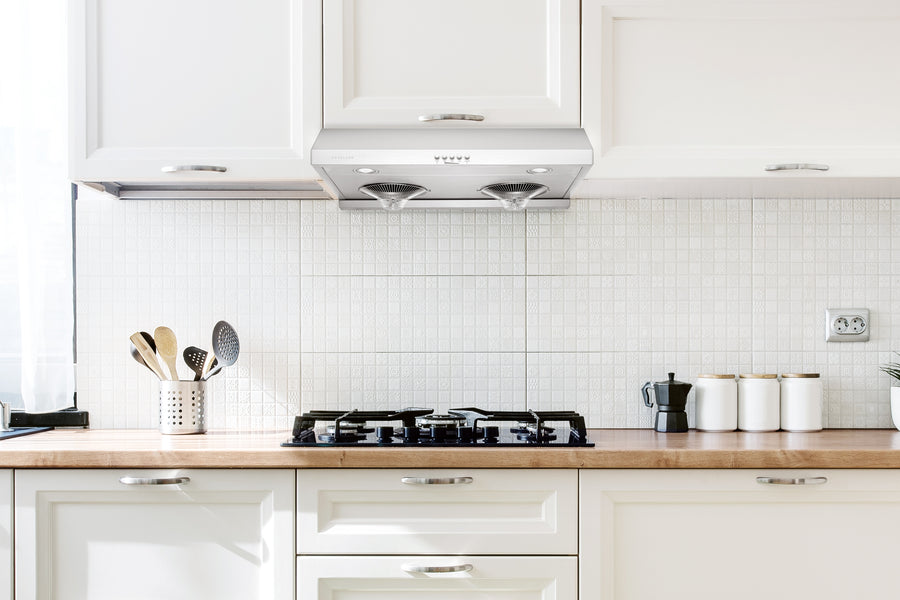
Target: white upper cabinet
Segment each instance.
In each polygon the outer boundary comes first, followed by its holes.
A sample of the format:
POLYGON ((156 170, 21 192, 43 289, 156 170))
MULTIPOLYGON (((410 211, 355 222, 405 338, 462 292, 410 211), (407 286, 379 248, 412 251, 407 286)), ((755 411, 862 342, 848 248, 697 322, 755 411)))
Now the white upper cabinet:
POLYGON ((584 123, 595 149, 595 164, 588 177, 640 178, 645 177, 725 177, 786 178, 888 177, 900 175, 900 77, 896 77, 900 45, 900 3, 881 0, 844 1, 818 0, 786 0, 778 3, 743 0, 584 0, 582 18, 584 123))
POLYGON ((429 0, 329 0, 324 3, 324 127, 516 127, 579 127, 579 0, 457 0, 453 2, 429 0))
POLYGON ((71 179, 82 181, 224 182, 262 180, 293 180, 317 178, 309 163, 308 151, 321 126, 321 2, 314 0, 268 0, 264 2, 222 2, 218 0, 72 0, 70 7, 71 179))

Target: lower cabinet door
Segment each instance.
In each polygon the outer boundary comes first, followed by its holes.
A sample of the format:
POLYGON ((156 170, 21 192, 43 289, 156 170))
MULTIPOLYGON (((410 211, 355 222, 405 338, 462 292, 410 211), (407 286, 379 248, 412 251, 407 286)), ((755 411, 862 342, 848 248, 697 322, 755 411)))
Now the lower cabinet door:
POLYGON ((395 556, 388 557, 334 556, 300 556, 297 563, 297 600, 464 600, 577 600, 577 559, 573 557, 395 556))
POLYGON ((291 600, 293 596, 293 528, 295 471, 291 470, 19 470, 15 471, 16 533, 16 598, 24 600, 166 600, 228 599, 291 600))
POLYGON ((0 599, 13 599, 13 594, 13 534, 13 471, 9 469, 0 470, 0 599))
POLYGON ((895 599, 899 596, 896 567, 900 538, 900 471, 894 470, 638 470, 581 471, 580 600, 800 600, 895 599))

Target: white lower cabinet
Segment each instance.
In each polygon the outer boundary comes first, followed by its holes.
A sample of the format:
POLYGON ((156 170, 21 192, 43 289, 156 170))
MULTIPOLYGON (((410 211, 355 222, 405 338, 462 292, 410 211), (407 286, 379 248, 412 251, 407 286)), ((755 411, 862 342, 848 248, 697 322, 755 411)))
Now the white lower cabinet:
POLYGON ((372 557, 300 556, 297 563, 297 600, 424 600, 428 599, 457 600, 574 600, 577 596, 577 558, 571 557, 402 556, 372 557))
POLYGON ((9 469, 0 470, 0 599, 13 599, 13 471, 9 469))
POLYGON ((577 553, 577 470, 445 469, 324 469, 298 471, 298 554, 520 554, 573 555, 577 553))
POLYGON ((70 470, 16 470, 15 475, 15 583, 17 600, 196 600, 202 598, 229 599, 292 600, 295 470, 70 470))
POLYGON ((851 598, 874 600, 897 598, 896 565, 900 536, 900 472, 889 470, 756 471, 752 470, 648 470, 585 470, 580 472, 580 600, 721 600, 791 599, 844 600, 851 598))
POLYGON ((298 470, 297 485, 297 600, 469 599, 474 600, 577 600, 577 470, 445 469, 298 470))

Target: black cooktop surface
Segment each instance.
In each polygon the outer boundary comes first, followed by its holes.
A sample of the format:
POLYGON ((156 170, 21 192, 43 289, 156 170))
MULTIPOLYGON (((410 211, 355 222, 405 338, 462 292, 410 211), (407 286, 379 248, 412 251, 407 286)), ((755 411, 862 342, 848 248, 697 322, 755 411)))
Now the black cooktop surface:
POLYGON ((295 417, 292 438, 280 444, 287 447, 326 447, 349 446, 390 447, 588 447, 595 445, 588 440, 584 419, 579 413, 568 411, 491 411, 475 408, 455 408, 438 415, 432 409, 418 408, 407 408, 396 411, 312 411, 295 417))

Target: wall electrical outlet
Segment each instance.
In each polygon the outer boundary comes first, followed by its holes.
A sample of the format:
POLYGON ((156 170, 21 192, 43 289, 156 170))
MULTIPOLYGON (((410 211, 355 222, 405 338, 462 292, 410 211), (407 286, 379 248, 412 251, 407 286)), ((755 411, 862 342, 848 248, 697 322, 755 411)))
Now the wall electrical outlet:
POLYGON ((869 309, 833 308, 825 310, 825 340, 831 342, 861 342, 868 341, 870 336, 869 309))

